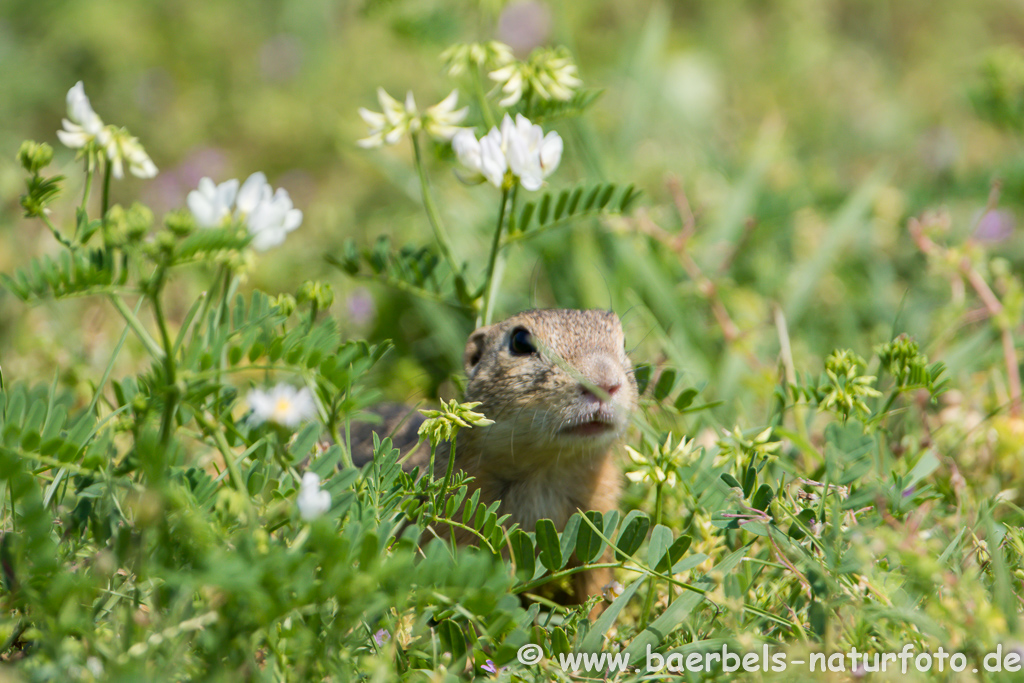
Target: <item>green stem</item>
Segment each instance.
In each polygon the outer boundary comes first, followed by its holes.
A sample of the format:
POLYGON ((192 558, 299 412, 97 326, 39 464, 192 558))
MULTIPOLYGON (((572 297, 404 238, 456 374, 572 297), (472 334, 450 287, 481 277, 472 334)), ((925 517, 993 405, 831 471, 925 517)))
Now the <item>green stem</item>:
POLYGON ((440 216, 431 194, 422 157, 419 141, 419 134, 415 133, 412 137, 416 166, 420 182, 422 195, 425 208, 439 247, 450 268, 457 278, 461 278, 461 269, 457 266, 450 243, 449 238, 441 222, 440 216))
POLYGON ((176 377, 176 369, 174 360, 173 343, 168 331, 166 320, 162 307, 161 296, 166 272, 161 266, 155 275, 155 279, 151 296, 155 316, 164 346, 164 362, 166 386, 165 402, 161 428, 161 442, 166 445, 170 440, 177 400, 176 377))
POLYGON ((212 300, 217 293, 219 283, 225 276, 228 268, 226 264, 221 264, 209 289, 206 294, 200 312, 197 317, 198 322, 193 328, 193 340, 197 339, 203 329, 210 306, 212 300))
POLYGON ((59 242, 68 249, 73 249, 73 244, 64 237, 45 214, 39 214, 40 218, 59 242))
POLYGON ((473 78, 475 91, 483 118, 488 129, 497 126, 489 105, 483 86, 483 80, 479 68, 475 68, 473 78))
POLYGON ((87 163, 86 174, 86 178, 81 206, 82 211, 86 211, 88 200, 91 193, 91 187, 94 174, 94 170, 87 163))
MULTIPOLYGON (((86 412, 91 414, 95 409, 104 388, 114 367, 115 362, 128 337, 129 329, 127 326, 123 331, 116 345, 99 383, 96 387, 88 408, 86 412)), ((142 299, 141 298, 135 312, 136 315, 142 304, 142 299)), ((2 382, 0 382, 0 389, 2 389, 2 382)))
MULTIPOLYGON (((645 629, 648 623, 650 615, 650 611, 653 606, 656 584, 656 578, 653 574, 648 580, 648 588, 644 604, 640 626, 641 631, 645 629)), ((655 527, 661 523, 663 504, 663 482, 656 483, 655 494, 656 498, 654 519, 655 527)))
POLYGON ((228 471, 229 478, 242 497, 249 512, 248 519, 255 520, 255 514, 246 484, 241 474, 234 454, 221 429, 207 420, 205 416, 198 412, 194 416, 201 428, 213 439, 216 446, 223 458, 228 471))
POLYGON ((504 228, 506 208, 509 197, 509 190, 503 189, 497 224, 492 242, 485 279, 483 286, 486 291, 482 316, 477 322, 478 326, 489 325, 493 316, 494 306, 499 287, 500 277, 496 277, 495 271, 498 267, 498 259, 501 243, 501 236, 504 228))
POLYGON ((318 302, 314 299, 311 303, 311 307, 309 320, 307 330, 307 334, 311 333, 315 324, 317 316, 319 312, 318 302))
POLYGON ((106 227, 107 218, 107 214, 109 207, 109 199, 110 183, 112 171, 112 167, 109 159, 105 161, 104 168, 104 177, 102 198, 101 215, 104 227, 106 227))
MULTIPOLYGON (((436 499, 435 507, 435 511, 440 512, 445 501, 446 494, 453 475, 456 450, 456 442, 457 434, 453 434, 449 449, 447 468, 446 474, 442 486, 436 499)), ((432 454, 432 462, 433 460, 433 452, 432 454)))
POLYGON ((164 353, 156 342, 149 334, 144 327, 141 322, 120 296, 115 293, 110 293, 109 297, 116 310, 120 313, 127 323, 135 333, 151 355, 156 359, 162 359, 164 353))

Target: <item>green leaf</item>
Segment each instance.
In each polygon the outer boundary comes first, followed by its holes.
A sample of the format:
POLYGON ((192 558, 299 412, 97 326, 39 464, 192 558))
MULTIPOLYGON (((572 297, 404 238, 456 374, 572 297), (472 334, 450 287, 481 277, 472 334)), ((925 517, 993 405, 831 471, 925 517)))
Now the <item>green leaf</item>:
POLYGON ((757 481, 757 471, 755 467, 749 465, 744 472, 743 491, 744 498, 749 499, 753 491, 757 481))
POLYGON ((676 379, 676 371, 671 368, 666 368, 661 374, 654 388, 654 398, 659 401, 664 400, 672 391, 674 387, 676 379))
POLYGON ((443 650, 451 653, 453 663, 457 662, 465 656, 467 651, 467 647, 465 635, 459 625, 450 619, 446 619, 438 624, 437 631, 441 642, 441 646, 443 650))
POLYGON ((762 484, 755 493, 752 499, 751 506, 758 510, 767 511, 770 504, 774 497, 774 491, 770 485, 766 484, 762 484))
POLYGON ((533 578, 535 567, 535 550, 533 542, 529 535, 521 529, 516 529, 509 537, 509 543, 512 554, 516 564, 516 573, 518 578, 523 581, 528 581, 533 578))
POLYGON ((520 214, 519 220, 515 223, 517 231, 522 232, 526 231, 528 228, 532 217, 536 208, 536 204, 533 202, 528 202, 523 208, 520 214))
POLYGON ((635 185, 631 184, 626 187, 619 202, 619 211, 622 213, 626 213, 635 199, 642 193, 639 191, 635 191, 635 185))
POLYGON ((563 566, 569 559, 575 549, 579 530, 582 524, 582 517, 580 513, 574 513, 567 522, 561 534, 560 542, 561 546, 561 555, 563 559, 563 566))
POLYGON ((551 199, 550 194, 546 194, 541 198, 537 213, 538 221, 538 225, 544 225, 547 221, 550 209, 551 199))
POLYGON ((683 535, 677 538, 668 548, 655 567, 655 571, 663 573, 668 573, 682 558, 691 545, 692 540, 690 536, 683 535))
POLYGON ((537 546, 540 552, 539 558, 542 564, 550 571, 556 571, 564 566, 559 537, 552 519, 541 519, 536 522, 536 532, 537 546))
POLYGON ((636 379, 638 390, 638 394, 642 395, 645 391, 651 378, 653 371, 653 365, 646 363, 642 363, 634 366, 634 378, 636 379))
POLYGON ((673 541, 673 535, 671 530, 665 525, 658 524, 653 529, 648 547, 648 564, 654 568, 665 555, 673 541))
POLYGON ((742 487, 738 480, 732 475, 728 473, 722 473, 721 476, 722 481, 724 481, 729 488, 737 488, 742 489, 742 487))
POLYGON ((560 193, 556 203, 553 216, 553 220, 557 221, 562 217, 567 205, 569 197, 569 191, 564 190, 560 193))
POLYGON ((589 511, 584 514, 591 524, 584 522, 580 524, 576 542, 576 553, 580 562, 585 564, 593 562, 601 555, 604 545, 603 539, 597 533, 603 531, 603 515, 596 511, 589 511))
POLYGON ((623 521, 622 529, 616 541, 616 559, 621 561, 630 557, 639 549, 646 537, 651 524, 650 518, 644 513, 638 510, 632 510, 623 521))
POLYGON ((682 411, 688 408, 699 393, 697 389, 691 387, 681 392, 674 403, 676 410, 682 411))

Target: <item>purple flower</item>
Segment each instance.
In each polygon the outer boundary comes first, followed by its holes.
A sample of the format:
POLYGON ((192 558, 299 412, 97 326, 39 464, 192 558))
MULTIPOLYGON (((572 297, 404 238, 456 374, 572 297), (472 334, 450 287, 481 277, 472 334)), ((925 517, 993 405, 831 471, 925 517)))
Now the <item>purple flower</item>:
POLYGON ((350 295, 346 301, 349 315, 353 322, 359 325, 365 324, 371 320, 376 312, 375 303, 369 291, 364 288, 359 288, 350 295))
POLYGON ((1003 242, 1010 238, 1014 230, 1015 222, 1013 214, 1005 210, 996 209, 988 211, 981 217, 974 232, 974 237, 979 241, 991 243, 998 243, 1003 242))
POLYGON ((373 634, 373 639, 375 643, 378 647, 382 646, 391 640, 391 635, 388 631, 382 628, 373 634))
POLYGON ((509 668, 506 666, 498 668, 493 661, 489 659, 487 659, 484 664, 481 668, 485 671, 493 675, 497 675, 502 672, 509 668))

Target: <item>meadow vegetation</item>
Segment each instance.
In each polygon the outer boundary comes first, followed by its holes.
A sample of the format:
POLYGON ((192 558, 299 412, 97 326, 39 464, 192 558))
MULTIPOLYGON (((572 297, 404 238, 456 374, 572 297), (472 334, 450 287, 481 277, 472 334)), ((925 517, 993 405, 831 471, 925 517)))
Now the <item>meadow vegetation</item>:
MULTIPOLYGON (((576 680, 588 676, 647 681, 648 651, 666 658, 718 651, 783 653, 791 662, 820 653, 962 653, 924 672, 872 674, 884 679, 1002 680, 985 655, 1024 655, 1019 615, 1024 594, 1024 423, 1020 371, 1024 287, 1019 222, 1024 201, 1024 18, 1012 2, 571 2, 468 0, 261 1, 258 11, 231 0, 128 2, 11 0, 0 18, 0 118, 0 681, 576 680), (470 493, 460 472, 418 479, 403 471, 389 439, 378 439, 372 464, 352 467, 349 430, 385 398, 433 410, 422 437, 434 445, 486 420, 460 401, 463 342, 475 327, 531 307, 610 307, 622 317, 642 397, 621 456, 627 489, 620 511, 576 514, 562 533, 549 522, 518 529, 470 493), (565 608, 535 596, 540 587, 572 576, 571 556, 594 565, 610 545, 616 581, 586 606, 565 608), (612 673, 564 670, 559 655, 622 652, 636 668, 612 673), (474 535, 478 546, 456 549, 423 531, 450 526, 474 535), (522 663, 525 645, 539 645, 540 661, 522 663)), ((840 657, 841 670, 799 677, 843 681, 872 667, 840 657)), ((677 675, 690 680, 732 680, 721 666, 677 675)), ((766 670, 745 676, 789 680, 795 673, 766 670)))

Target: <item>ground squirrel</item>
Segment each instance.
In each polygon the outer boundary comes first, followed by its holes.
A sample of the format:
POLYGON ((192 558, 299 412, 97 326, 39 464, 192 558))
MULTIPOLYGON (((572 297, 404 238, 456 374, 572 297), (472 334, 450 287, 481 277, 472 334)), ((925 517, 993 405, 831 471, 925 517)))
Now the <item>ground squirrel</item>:
MULTIPOLYGON (((468 378, 465 400, 482 403, 476 410, 495 421, 493 425, 461 431, 457 439, 456 465, 474 478, 469 487, 481 489, 481 502, 501 501, 500 514, 508 513, 525 531, 533 531, 537 519, 550 518, 560 532, 576 510, 609 511, 618 505, 622 475, 613 459, 613 447, 622 435, 637 404, 637 387, 624 346, 624 335, 619 318, 608 310, 530 310, 477 330, 468 339, 463 360, 468 378)), ((404 449, 415 443, 415 434, 423 416, 398 405, 383 408, 384 426, 361 425, 353 434, 353 452, 357 463, 372 458, 372 430, 382 435, 391 434, 397 448, 404 449)), ((610 569, 582 572, 574 576, 573 600, 583 602, 612 580, 610 569)), ((430 452, 423 446, 406 461, 407 467, 425 467, 430 452)), ((442 477, 448 462, 446 453, 435 461, 435 472, 442 477)), ((458 543, 471 543, 471 537, 457 535, 458 543)))

